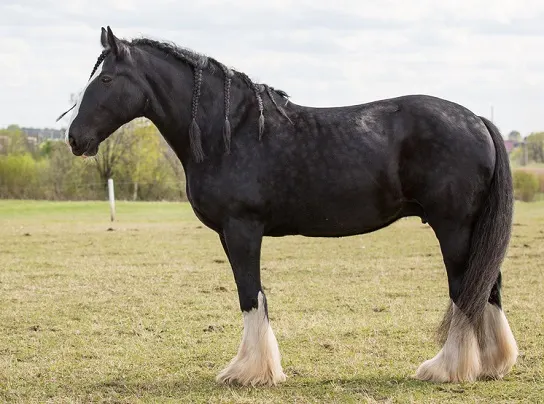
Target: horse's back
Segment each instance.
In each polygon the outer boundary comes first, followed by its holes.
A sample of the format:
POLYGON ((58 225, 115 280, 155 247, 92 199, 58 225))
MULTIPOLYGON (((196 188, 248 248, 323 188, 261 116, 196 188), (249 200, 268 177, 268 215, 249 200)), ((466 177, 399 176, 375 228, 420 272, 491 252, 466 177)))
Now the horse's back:
POLYGON ((297 133, 283 135, 293 137, 287 141, 297 145, 288 147, 280 143, 279 159, 273 163, 272 177, 280 179, 269 187, 270 195, 274 195, 274 218, 289 218, 273 227, 272 233, 299 233, 307 235, 346 235, 366 232, 381 228, 403 216, 422 215, 421 204, 452 204, 451 199, 464 194, 466 198, 484 191, 492 175, 494 164, 494 148, 484 124, 475 114, 460 105, 435 97, 420 95, 411 95, 342 108, 311 108, 298 110, 294 120, 297 133), (281 160, 287 153, 288 159, 281 160))

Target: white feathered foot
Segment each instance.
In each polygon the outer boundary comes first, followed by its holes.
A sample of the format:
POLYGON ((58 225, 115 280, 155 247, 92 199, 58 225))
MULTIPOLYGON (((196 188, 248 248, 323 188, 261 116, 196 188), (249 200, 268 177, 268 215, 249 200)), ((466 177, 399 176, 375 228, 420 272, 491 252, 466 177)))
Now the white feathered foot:
POLYGON ((285 381, 286 377, 282 369, 281 362, 281 358, 277 341, 268 320, 264 306, 264 295, 259 291, 258 300, 258 308, 243 313, 244 319, 244 328, 242 340, 237 354, 223 371, 220 372, 216 379, 218 382, 230 384, 235 383, 247 386, 265 385, 272 386, 285 381))
POLYGON ((485 309, 482 325, 482 340, 480 345, 477 336, 476 331, 468 318, 453 304, 453 315, 445 345, 435 357, 422 363, 415 374, 416 379, 438 382, 472 382, 481 378, 502 378, 512 367, 516 361, 518 353, 517 346, 503 311, 496 306, 488 303, 485 309))

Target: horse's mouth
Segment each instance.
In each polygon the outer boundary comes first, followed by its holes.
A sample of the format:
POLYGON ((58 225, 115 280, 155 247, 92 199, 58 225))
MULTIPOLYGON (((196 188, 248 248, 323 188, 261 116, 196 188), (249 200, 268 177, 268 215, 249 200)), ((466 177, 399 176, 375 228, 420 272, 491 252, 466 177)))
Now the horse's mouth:
POLYGON ((72 153, 76 156, 80 156, 84 158, 88 157, 92 157, 96 155, 98 152, 100 142, 97 140, 90 139, 92 140, 89 140, 85 147, 80 148, 76 148, 72 147, 71 148, 72 153))
POLYGON ((92 157, 97 155, 99 147, 99 142, 91 142, 93 143, 89 145, 87 149, 82 155, 82 157, 92 157))

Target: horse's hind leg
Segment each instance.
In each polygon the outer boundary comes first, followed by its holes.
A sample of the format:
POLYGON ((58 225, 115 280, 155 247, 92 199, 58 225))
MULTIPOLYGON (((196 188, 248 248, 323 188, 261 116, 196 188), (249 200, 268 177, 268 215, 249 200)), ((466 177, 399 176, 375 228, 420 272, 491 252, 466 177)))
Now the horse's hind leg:
POLYGON ((260 283, 260 253, 262 237, 262 225, 253 222, 234 219, 229 219, 225 225, 221 239, 223 246, 231 264, 233 270, 244 320, 244 327, 242 340, 237 354, 223 371, 217 376, 217 381, 227 383, 237 383, 243 385, 274 385, 285 380, 285 376, 282 369, 279 348, 275 337, 269 322, 266 299, 260 283))
POLYGON ((416 378, 438 382, 455 382, 472 381, 482 377, 500 378, 514 365, 517 355, 517 349, 515 341, 501 307, 500 294, 500 275, 492 289, 480 320, 474 321, 460 309, 458 303, 462 292, 463 280, 466 270, 470 253, 471 226, 467 224, 440 222, 433 226, 439 240, 447 272, 451 305, 442 323, 441 330, 444 346, 434 358, 423 363, 416 372, 416 378))
POLYGON ((416 375, 417 379, 439 382, 455 382, 469 380, 475 380, 481 372, 481 366, 480 355, 476 331, 467 318, 455 304, 458 295, 462 277, 467 263, 469 252, 470 230, 469 226, 459 226, 455 224, 442 223, 441 228, 434 228, 439 240, 447 271, 450 297, 453 302, 441 325, 444 345, 438 354, 433 358, 424 362, 417 370, 416 375))

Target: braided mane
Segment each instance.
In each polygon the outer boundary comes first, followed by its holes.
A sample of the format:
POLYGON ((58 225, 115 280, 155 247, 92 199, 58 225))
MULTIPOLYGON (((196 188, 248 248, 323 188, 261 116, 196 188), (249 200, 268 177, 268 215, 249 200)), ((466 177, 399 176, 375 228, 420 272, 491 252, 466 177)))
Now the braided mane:
MULTIPOLYGON (((231 137, 231 130, 229 118, 230 110, 230 98, 231 82, 233 78, 239 79, 254 92, 259 113, 258 125, 259 139, 261 139, 264 132, 265 119, 264 114, 264 106, 261 93, 266 92, 276 109, 282 116, 291 121, 283 109, 276 101, 275 96, 279 96, 287 101, 289 96, 283 91, 277 90, 265 84, 258 84, 252 81, 245 73, 229 68, 215 59, 186 48, 182 48, 172 43, 156 41, 148 38, 139 38, 131 41, 122 41, 129 46, 148 46, 166 53, 191 66, 194 72, 194 78, 193 97, 191 107, 191 124, 189 130, 191 149, 195 159, 198 163, 204 159, 200 130, 196 120, 200 96, 203 68, 214 72, 216 68, 224 73, 224 99, 225 119, 223 132, 226 154, 230 153, 231 137)), ((99 65, 104 56, 105 50, 99 58, 93 72, 99 65)))
POLYGON ((107 56, 109 52, 109 49, 106 49, 102 51, 102 52, 99 56, 94 66, 90 76, 89 79, 90 80, 93 76, 100 65, 104 60, 107 56))

